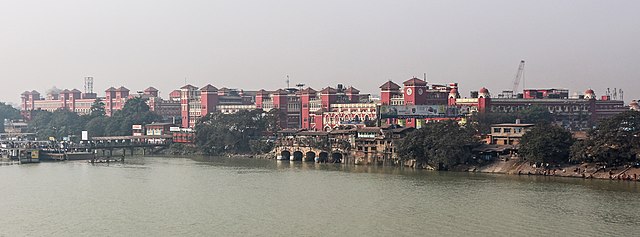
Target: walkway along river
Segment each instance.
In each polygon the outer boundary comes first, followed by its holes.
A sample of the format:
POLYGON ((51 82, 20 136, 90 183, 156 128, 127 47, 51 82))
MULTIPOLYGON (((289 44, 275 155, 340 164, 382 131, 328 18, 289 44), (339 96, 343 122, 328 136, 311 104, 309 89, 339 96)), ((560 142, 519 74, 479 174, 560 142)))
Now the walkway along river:
POLYGON ((614 180, 591 180, 537 176, 523 176, 431 171, 386 167, 362 166, 248 159, 209 158, 131 157, 123 163, 90 164, 85 161, 0 166, 0 214, 0 236, 68 236, 89 235, 112 236, 191 236, 195 235, 242 236, 462 236, 638 236, 640 225, 640 183, 614 180))

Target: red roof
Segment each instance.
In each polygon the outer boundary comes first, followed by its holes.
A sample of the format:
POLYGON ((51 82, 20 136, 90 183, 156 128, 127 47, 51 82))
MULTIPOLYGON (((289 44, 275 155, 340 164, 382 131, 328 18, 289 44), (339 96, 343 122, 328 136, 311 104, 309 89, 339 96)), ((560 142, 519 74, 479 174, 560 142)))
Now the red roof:
POLYGON ((317 92, 318 91, 316 91, 310 87, 307 88, 302 90, 301 92, 304 94, 313 94, 317 92))
POLYGON ((484 87, 480 89, 479 92, 480 93, 489 93, 488 89, 484 87))
POLYGON ((346 92, 352 94, 358 94, 360 91, 359 90, 355 88, 350 86, 351 87, 347 88, 346 92))
POLYGON ((218 91, 218 89, 210 84, 207 84, 207 85, 203 87, 200 89, 201 91, 214 92, 218 91))
POLYGON ((173 90, 170 94, 170 96, 176 95, 174 96, 180 96, 181 93, 180 90, 173 90))
POLYGON ((282 89, 279 89, 275 91, 272 93, 275 95, 286 95, 287 93, 287 91, 282 89))
POLYGON ((266 90, 262 89, 258 91, 257 90, 256 95, 258 95, 262 96, 268 94, 268 92, 266 90))
POLYGON ((113 87, 111 87, 105 90, 107 91, 104 92, 109 92, 117 90, 113 87))
POLYGON ((123 86, 119 87, 121 88, 116 89, 116 91, 125 92, 126 91, 127 92, 131 91, 123 86))
POLYGON ((158 90, 157 89, 153 87, 150 87, 144 90, 146 92, 158 92, 158 90))
POLYGON ((595 94, 595 92, 591 89, 589 89, 585 91, 585 94, 595 94))
POLYGON ((196 89, 198 88, 192 85, 188 84, 184 86, 179 89, 196 89))
POLYGON ((380 86, 381 89, 386 90, 399 90, 400 88, 400 86, 390 80, 380 86))
POLYGON ((426 86, 427 84, 427 82, 420 79, 414 77, 414 78, 408 80, 403 83, 406 86, 426 86))
POLYGON ((333 94, 337 93, 337 90, 331 87, 327 87, 322 90, 321 91, 322 94, 333 94))

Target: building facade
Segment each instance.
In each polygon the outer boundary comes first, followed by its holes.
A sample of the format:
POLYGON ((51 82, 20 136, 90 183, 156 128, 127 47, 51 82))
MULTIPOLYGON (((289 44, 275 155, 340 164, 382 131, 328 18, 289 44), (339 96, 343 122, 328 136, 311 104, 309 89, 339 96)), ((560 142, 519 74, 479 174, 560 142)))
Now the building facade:
POLYGON ((38 91, 26 91, 21 94, 21 111, 24 118, 30 119, 33 111, 42 110, 52 112, 61 109, 65 109, 80 115, 90 114, 92 105, 98 100, 104 103, 105 112, 107 116, 112 116, 115 111, 121 110, 129 99, 136 97, 141 97, 145 99, 151 110, 161 116, 167 121, 171 121, 176 118, 180 118, 180 101, 175 98, 175 93, 170 94, 170 99, 166 100, 159 97, 159 91, 152 86, 136 94, 131 94, 129 89, 123 86, 117 88, 111 87, 105 90, 105 97, 99 97, 94 93, 83 93, 76 89, 70 90, 66 89, 62 90, 54 89, 48 91, 44 98, 38 91))
POLYGON ((420 128, 426 123, 444 120, 457 120, 461 122, 474 113, 495 112, 516 112, 534 106, 547 108, 556 117, 556 123, 572 130, 580 130, 592 127, 600 119, 609 117, 629 109, 621 100, 611 100, 609 96, 603 96, 598 99, 592 89, 588 90, 582 95, 570 98, 568 89, 525 89, 522 93, 500 94, 494 97, 486 87, 476 91, 472 91, 470 97, 462 98, 458 91, 458 83, 432 84, 418 78, 412 78, 403 82, 401 86, 389 80, 380 86, 380 99, 374 99, 368 94, 361 94, 359 90, 353 87, 345 87, 339 84, 336 88, 328 87, 318 90, 311 88, 288 88, 271 91, 264 90, 246 92, 242 90, 221 88, 220 90, 210 85, 200 88, 189 85, 180 88, 181 102, 182 127, 193 128, 199 118, 211 112, 234 113, 241 110, 260 109, 268 112, 276 108, 280 114, 280 128, 298 128, 316 131, 329 131, 347 125, 354 125, 362 127, 366 124, 370 126, 378 122, 389 125, 396 124, 406 127, 420 128))

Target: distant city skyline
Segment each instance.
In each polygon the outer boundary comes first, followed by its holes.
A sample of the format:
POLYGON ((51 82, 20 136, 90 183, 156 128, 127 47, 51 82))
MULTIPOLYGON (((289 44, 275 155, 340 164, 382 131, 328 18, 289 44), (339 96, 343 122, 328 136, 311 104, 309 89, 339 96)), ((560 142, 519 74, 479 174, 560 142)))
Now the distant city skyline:
POLYGON ((292 85, 302 83, 316 89, 342 84, 356 87, 364 93, 378 94, 380 85, 389 79, 399 83, 415 76, 421 79, 426 72, 428 83, 459 82, 462 96, 468 96, 470 91, 486 87, 493 93, 511 89, 520 59, 525 61, 525 83, 528 88, 567 88, 573 93, 581 93, 590 88, 594 89, 598 97, 605 94, 607 88, 623 89, 625 102, 640 98, 640 72, 635 68, 640 56, 639 1, 330 1, 134 1, 91 1, 64 0, 60 1, 15 1, 0 4, 0 73, 3 85, 0 89, 0 101, 19 104, 21 93, 26 90, 37 90, 44 94, 51 87, 83 90, 83 77, 94 76, 94 91, 103 96, 106 88, 124 86, 135 92, 152 86, 160 90, 162 98, 187 83, 197 86, 209 85, 250 90, 285 88, 288 75, 292 85))

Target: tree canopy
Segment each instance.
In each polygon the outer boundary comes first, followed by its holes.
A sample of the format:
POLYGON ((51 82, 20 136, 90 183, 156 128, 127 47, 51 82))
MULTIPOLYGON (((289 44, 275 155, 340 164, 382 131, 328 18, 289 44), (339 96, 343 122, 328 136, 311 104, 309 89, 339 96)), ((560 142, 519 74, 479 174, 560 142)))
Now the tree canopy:
POLYGON ((266 133, 273 132, 277 129, 277 112, 264 113, 262 110, 243 110, 233 114, 225 114, 217 112, 208 114, 200 119, 198 123, 195 127, 196 132, 195 139, 195 143, 203 153, 211 155, 218 155, 234 153, 263 152, 272 148, 267 144, 260 143, 262 138, 266 133))
POLYGON ((564 128, 546 123, 540 123, 524 134, 520 142, 520 147, 519 152, 522 157, 533 162, 554 163, 566 163, 569 159, 569 157, 573 140, 571 133, 564 128))
POLYGON ((7 119, 17 119, 21 118, 19 110, 3 102, 0 102, 0 132, 4 132, 4 120, 7 119))
POLYGON ((54 137, 58 139, 68 136, 79 136, 82 130, 88 131, 90 136, 107 136, 132 135, 132 125, 137 124, 149 124, 153 122, 161 121, 161 117, 149 110, 149 107, 144 99, 137 98, 128 99, 122 110, 115 112, 113 116, 107 117, 105 114, 104 104, 98 99, 92 104, 90 114, 80 116, 75 113, 65 109, 61 109, 51 112, 41 110, 33 111, 33 115, 28 127, 29 131, 35 133, 41 139, 46 139, 49 137, 54 137))
POLYGON ((149 124, 153 122, 162 121, 161 117, 152 111, 150 111, 150 107, 146 104, 146 100, 138 97, 127 100, 122 110, 115 111, 113 115, 106 120, 105 135, 130 135, 132 132, 132 125, 138 124, 142 125, 149 124))
POLYGON ((539 106, 532 106, 525 109, 517 111, 513 113, 495 112, 476 113, 471 117, 470 121, 475 127, 477 131, 481 133, 486 134, 490 133, 490 128, 492 124, 509 123, 514 123, 516 119, 520 119, 522 123, 540 124, 541 123, 550 123, 554 121, 554 117, 547 108, 539 106))
POLYGON ((628 111, 610 118, 599 121, 598 125, 593 129, 589 131, 587 140, 578 142, 572 149, 572 160, 576 161, 593 162, 602 162, 610 164, 619 164, 638 161, 638 154, 640 154, 640 112, 636 111, 628 111))
POLYGON ((438 169, 447 169, 454 165, 466 162, 472 157, 472 149, 480 144, 474 133, 473 129, 461 126, 454 121, 446 121, 448 122, 428 123, 420 129, 414 131, 410 133, 399 142, 397 149, 399 156, 404 159, 415 159, 419 162, 429 164, 438 167, 438 169))

